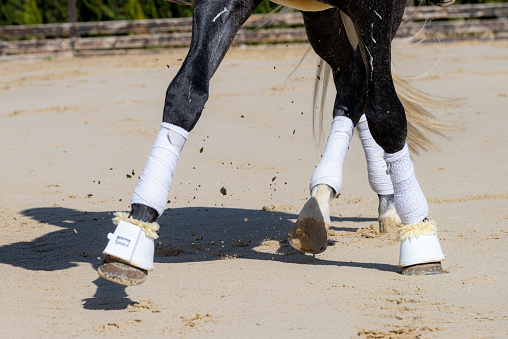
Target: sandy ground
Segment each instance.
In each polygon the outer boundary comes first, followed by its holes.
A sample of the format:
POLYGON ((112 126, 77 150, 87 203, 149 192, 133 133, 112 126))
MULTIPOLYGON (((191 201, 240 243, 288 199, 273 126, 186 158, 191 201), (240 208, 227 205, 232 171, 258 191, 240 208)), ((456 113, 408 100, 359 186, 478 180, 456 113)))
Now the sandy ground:
MULTIPOLYGON (((354 138, 346 159, 342 196, 332 204, 332 232, 329 250, 315 257, 299 254, 287 246, 286 237, 308 195, 308 181, 321 152, 312 138, 310 109, 316 56, 309 56, 285 86, 286 78, 305 52, 306 45, 238 48, 231 50, 212 82, 210 100, 180 159, 166 212, 160 217, 161 235, 154 270, 144 285, 127 288, 99 279, 96 272, 112 226, 112 212, 129 210, 129 200, 158 130, 166 87, 181 65, 186 50, 164 50, 147 54, 0 62, 1 193, 0 198, 0 332, 2 337, 256 337, 473 338, 508 337, 508 270, 506 265, 508 242, 508 132, 508 41, 422 44, 396 53, 395 61, 400 72, 412 75, 424 74, 443 56, 427 76, 413 79, 418 86, 435 94, 464 97, 467 101, 465 107, 449 112, 435 112, 442 120, 460 122, 467 130, 439 142, 442 152, 429 152, 415 158, 417 176, 430 204, 430 216, 437 220, 442 247, 447 257, 443 264, 446 274, 440 276, 406 277, 398 274, 398 244, 392 235, 374 235, 369 229, 377 224, 377 198, 368 185, 364 157, 358 138, 354 138)), ((325 134, 330 128, 327 116, 325 134)))

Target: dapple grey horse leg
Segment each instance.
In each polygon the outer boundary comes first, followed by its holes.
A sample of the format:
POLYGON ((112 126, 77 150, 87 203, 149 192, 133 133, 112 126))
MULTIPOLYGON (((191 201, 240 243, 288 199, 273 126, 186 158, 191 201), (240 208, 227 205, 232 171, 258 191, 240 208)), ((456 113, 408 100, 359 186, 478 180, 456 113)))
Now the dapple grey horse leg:
MULTIPOLYGON (((179 71, 167 89, 163 113, 163 122, 178 126, 190 132, 198 121, 208 97, 210 80, 229 48, 239 28, 250 16, 256 7, 260 4, 262 0, 218 0, 212 1, 196 0, 194 4, 192 37, 189 51, 179 71)), ((136 219, 151 222, 155 221, 159 214, 152 207, 141 204, 132 204, 131 216, 136 219)))
POLYGON ((239 28, 249 17, 262 0, 196 0, 194 4, 192 39, 189 52, 180 70, 167 89, 163 117, 163 121, 181 127, 190 132, 197 122, 208 98, 209 88, 209 82, 229 48, 239 28))
POLYGON ((124 245, 136 242, 121 234, 120 225, 134 232, 140 225, 148 238, 147 227, 152 229, 152 235, 159 226, 154 222, 164 209, 173 171, 188 134, 198 121, 208 97, 210 79, 215 72, 230 46, 239 28, 247 19, 262 0, 196 0, 194 4, 192 40, 189 52, 180 70, 167 89, 163 115, 163 123, 140 181, 133 195, 131 212, 128 219, 122 220, 123 224, 119 223, 105 250, 106 257, 99 269, 100 277, 125 285, 138 285, 146 280, 149 269, 153 269, 153 238, 149 241, 140 236, 147 245, 139 246, 123 257, 111 254, 118 249, 119 254, 123 250, 116 243, 120 237, 124 245), (143 258, 145 263, 151 263, 148 268, 136 262, 124 258, 143 258), (160 182, 164 183, 164 187, 156 184, 160 182), (109 251, 110 246, 113 250, 109 251))
MULTIPOLYGON (((350 20, 334 8, 320 12, 302 12, 308 39, 315 52, 330 66, 337 92, 333 111, 334 121, 332 125, 332 132, 334 136, 329 137, 323 156, 311 179, 311 196, 303 208, 293 230, 290 235, 290 243, 294 248, 311 253, 318 253, 326 249, 327 231, 330 225, 330 201, 332 197, 338 195, 342 180, 342 158, 330 156, 337 148, 344 156, 350 142, 347 134, 352 132, 334 130, 336 123, 336 118, 340 116, 351 120, 356 123, 365 110, 365 93, 366 89, 365 68, 362 57, 357 47, 356 34, 353 27, 347 28, 343 20, 350 20), (342 132, 344 137, 335 137, 342 132)), ((381 161, 373 161, 373 153, 379 154, 384 151, 372 140, 365 120, 360 133, 365 151, 369 169, 369 181, 374 190, 379 196, 379 216, 380 230, 384 232, 389 231, 387 221, 398 220, 392 217, 396 214, 393 204, 393 190, 390 178, 385 173, 386 169, 381 161), (382 178, 378 175, 372 180, 371 172, 377 174, 384 174, 382 178), (367 135, 370 140, 364 140, 367 135)))
POLYGON ((311 191, 311 196, 304 206, 289 237, 289 242, 294 248, 304 252, 316 254, 324 251, 327 247, 328 232, 330 225, 330 201, 340 193, 342 181, 342 165, 353 131, 353 121, 360 102, 357 93, 362 91, 364 84, 363 76, 359 77, 356 73, 362 73, 363 63, 361 57, 355 58, 355 52, 348 40, 339 10, 334 8, 323 11, 317 12, 302 12, 307 35, 310 43, 317 54, 330 65, 337 90, 337 94, 333 112, 334 118, 323 156, 312 176, 310 185, 311 191))
POLYGON ((375 1, 359 0, 331 1, 345 11, 354 23, 360 43, 359 45, 367 72, 367 107, 366 111, 369 128, 376 143, 385 150, 385 158, 394 188, 394 199, 396 210, 402 221, 398 231, 398 237, 401 242, 399 265, 403 274, 430 274, 443 273, 440 262, 444 257, 437 236, 435 223, 427 219, 428 207, 426 199, 418 184, 405 140, 407 132, 407 124, 404 109, 396 94, 391 73, 391 41, 401 21, 406 0, 379 0, 375 1))
POLYGON ((396 232, 396 225, 401 222, 396 213, 393 201, 393 189, 390 177, 386 173, 386 166, 382 160, 383 149, 376 144, 369 131, 365 117, 361 118, 363 123, 357 124, 359 117, 364 115, 365 109, 366 85, 365 68, 361 54, 358 48, 358 40, 350 19, 336 9, 315 13, 304 13, 304 19, 309 40, 317 54, 329 64, 332 70, 337 94, 334 107, 334 116, 341 115, 350 116, 357 127, 362 143, 366 157, 369 175, 369 182, 372 188, 378 195, 379 229, 381 233, 396 232), (337 34, 333 32, 338 30, 342 33, 337 34), (329 22, 338 22, 335 26, 329 22), (345 30, 347 34, 347 40, 344 36, 345 30))

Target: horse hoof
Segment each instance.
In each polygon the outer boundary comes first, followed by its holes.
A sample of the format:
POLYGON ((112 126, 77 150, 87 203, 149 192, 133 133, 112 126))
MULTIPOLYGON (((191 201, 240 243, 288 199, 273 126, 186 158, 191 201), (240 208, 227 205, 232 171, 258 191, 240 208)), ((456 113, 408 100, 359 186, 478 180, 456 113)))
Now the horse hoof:
POLYGON ((99 275, 103 278, 116 283, 127 286, 133 286, 138 285, 142 283, 147 279, 148 271, 143 269, 138 268, 125 263, 107 255, 98 270, 99 275))
POLYGON ((298 250, 306 253, 317 254, 325 251, 327 247, 328 235, 327 227, 324 222, 312 219, 298 219, 292 231, 289 236, 289 242, 292 247, 298 250))
POLYGON ((426 263, 413 265, 411 266, 403 267, 401 273, 403 275, 429 275, 442 274, 444 273, 440 262, 433 262, 431 263, 426 263))
POLYGON ((396 233, 398 229, 397 226, 400 222, 400 220, 397 216, 397 218, 393 217, 388 217, 380 219, 379 220, 379 229, 380 233, 384 234, 389 233, 396 233))
POLYGON ((378 217, 379 225, 379 232, 383 234, 390 233, 396 233, 398 229, 397 225, 401 223, 401 221, 396 211, 394 201, 394 197, 393 193, 388 195, 379 195, 379 204, 378 208, 379 218, 378 217))

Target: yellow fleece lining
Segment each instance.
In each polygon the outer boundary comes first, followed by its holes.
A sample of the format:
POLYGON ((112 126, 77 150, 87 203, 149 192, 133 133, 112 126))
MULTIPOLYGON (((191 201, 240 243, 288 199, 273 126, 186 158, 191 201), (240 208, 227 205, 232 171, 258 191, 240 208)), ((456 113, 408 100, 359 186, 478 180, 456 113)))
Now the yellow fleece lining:
POLYGON ((129 216, 129 214, 124 212, 118 212, 114 213, 114 217, 115 216, 112 220, 115 225, 118 225, 120 221, 124 221, 129 223, 140 227, 145 233, 147 237, 154 240, 158 238, 157 232, 159 229, 159 224, 156 222, 150 223, 137 220, 129 216))
POLYGON ((437 226, 434 220, 428 220, 415 224, 408 225, 400 224, 398 225, 397 240, 401 241, 406 239, 415 238, 421 235, 431 235, 437 233, 437 226))

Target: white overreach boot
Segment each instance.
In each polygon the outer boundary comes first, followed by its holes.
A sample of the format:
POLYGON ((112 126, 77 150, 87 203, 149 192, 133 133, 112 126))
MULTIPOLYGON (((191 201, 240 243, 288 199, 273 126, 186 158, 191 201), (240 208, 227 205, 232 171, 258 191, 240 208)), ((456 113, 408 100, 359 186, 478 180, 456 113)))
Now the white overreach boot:
POLYGON ((408 147, 406 144, 401 151, 391 154, 386 153, 385 158, 392 181, 394 189, 395 208, 403 223, 398 226, 397 238, 401 241, 400 252, 399 266, 403 268, 402 273, 407 275, 416 274, 435 274, 443 272, 440 263, 445 257, 441 249, 437 235, 437 228, 435 222, 427 219, 428 211, 428 206, 427 201, 416 179, 413 165, 410 158, 408 147))
POLYGON ((140 268, 149 271, 154 269, 154 241, 157 237, 156 232, 159 228, 157 223, 145 223, 132 218, 128 218, 127 213, 123 213, 117 212, 113 221, 117 226, 114 232, 108 234, 109 242, 103 253, 104 254, 124 262, 132 266, 140 268))
POLYGON ((444 260, 445 257, 441 249, 439 241, 437 237, 437 229, 434 221, 425 219, 423 222, 411 225, 400 225, 397 235, 397 239, 401 241, 399 265, 401 267, 405 267, 419 264, 437 262, 444 260))
POLYGON ((158 238, 157 232, 160 226, 155 222, 149 223, 140 221, 128 216, 128 214, 123 212, 116 212, 113 221, 117 226, 114 232, 108 234, 109 241, 103 253, 106 257, 98 270, 100 276, 113 282, 128 286, 141 284, 146 280, 148 272, 154 269, 154 240, 158 238))

